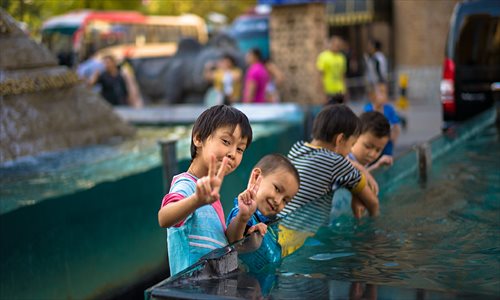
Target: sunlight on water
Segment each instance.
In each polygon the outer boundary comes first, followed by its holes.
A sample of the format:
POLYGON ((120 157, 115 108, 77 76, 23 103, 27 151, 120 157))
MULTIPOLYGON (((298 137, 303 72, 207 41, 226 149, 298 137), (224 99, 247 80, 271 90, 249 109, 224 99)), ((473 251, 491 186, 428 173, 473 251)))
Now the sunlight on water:
POLYGON ((135 137, 125 140, 112 141, 106 144, 70 149, 64 151, 47 153, 36 156, 26 157, 0 165, 0 195, 2 199, 0 203, 0 213, 5 213, 26 205, 32 205, 44 199, 71 193, 84 189, 88 189, 103 181, 112 181, 144 171, 160 164, 159 152, 157 144, 158 139, 175 138, 185 138, 189 133, 187 128, 180 126, 168 128, 141 128, 135 137))
MULTIPOLYGON (((105 144, 71 149, 59 152, 46 153, 36 156, 31 156, 0 164, 0 215, 26 205, 33 205, 44 199, 55 197, 91 188, 102 182, 118 180, 122 178, 150 170, 161 165, 160 149, 158 145, 159 140, 177 139, 177 157, 178 161, 190 159, 190 144, 191 126, 172 126, 170 127, 139 127, 136 137, 125 140, 118 140, 105 144)), ((255 139, 274 133, 278 130, 283 130, 285 125, 275 124, 269 125, 252 124, 255 139)))
POLYGON ((500 296, 500 188, 500 143, 496 128, 491 127, 481 135, 474 138, 433 164, 432 174, 426 185, 419 185, 414 178, 407 178, 389 195, 381 194, 381 216, 374 220, 366 218, 357 222, 346 216, 342 216, 329 228, 321 228, 313 240, 284 260, 280 268, 281 275, 288 274, 302 275, 315 274, 335 280, 362 281, 375 284, 431 289, 451 292, 458 291, 500 296))

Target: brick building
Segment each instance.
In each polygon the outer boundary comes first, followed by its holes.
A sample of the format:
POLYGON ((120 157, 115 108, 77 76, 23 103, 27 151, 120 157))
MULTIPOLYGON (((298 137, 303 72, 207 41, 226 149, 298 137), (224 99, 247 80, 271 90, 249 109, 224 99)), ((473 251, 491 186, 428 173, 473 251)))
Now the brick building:
MULTIPOLYGON (((314 65, 316 55, 325 48, 327 37, 334 34, 341 36, 348 42, 351 56, 349 84, 354 87, 363 85, 363 58, 369 39, 376 39, 382 42, 382 49, 388 58, 393 90, 397 92, 397 79, 399 74, 404 73, 409 75, 408 97, 415 103, 427 101, 439 101, 439 85, 444 54, 444 47, 450 19, 456 0, 342 0, 310 1, 289 1, 303 3, 286 5, 287 1, 259 1, 277 5, 273 6, 270 23, 271 53, 278 66, 282 68, 288 80, 283 88, 283 98, 287 101, 306 103, 321 103, 323 99, 319 91, 319 77, 314 65)), ((350 89, 355 92, 356 88, 350 89)))

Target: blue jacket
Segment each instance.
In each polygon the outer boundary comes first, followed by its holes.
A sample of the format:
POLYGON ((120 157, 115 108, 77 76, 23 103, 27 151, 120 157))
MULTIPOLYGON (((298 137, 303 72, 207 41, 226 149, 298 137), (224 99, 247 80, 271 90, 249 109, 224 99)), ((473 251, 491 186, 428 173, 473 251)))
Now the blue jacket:
MULTIPOLYGON (((271 219, 261 214, 257 209, 254 214, 247 224, 247 229, 250 227, 262 222, 268 225, 267 232, 262 241, 260 248, 254 252, 239 254, 240 259, 247 267, 250 272, 256 273, 260 271, 270 264, 278 263, 281 259, 281 246, 278 242, 278 224, 271 219)), ((226 224, 229 225, 232 219, 237 215, 239 211, 237 197, 234 201, 236 206, 231 211, 227 219, 226 224)))

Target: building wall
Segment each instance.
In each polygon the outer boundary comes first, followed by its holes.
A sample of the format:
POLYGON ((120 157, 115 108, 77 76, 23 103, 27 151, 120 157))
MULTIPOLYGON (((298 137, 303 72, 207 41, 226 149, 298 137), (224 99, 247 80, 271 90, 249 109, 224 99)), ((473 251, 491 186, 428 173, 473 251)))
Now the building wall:
POLYGON ((409 75, 409 81, 408 94, 410 101, 417 102, 439 101, 439 87, 441 67, 444 57, 444 50, 450 19, 454 6, 459 1, 453 0, 442 0, 438 1, 424 0, 407 0, 403 1, 393 0, 393 7, 393 30, 395 47, 395 70, 397 74, 405 73, 409 75))
POLYGON ((316 69, 315 64, 316 59, 319 53, 326 48, 327 34, 327 24, 325 4, 314 3, 312 4, 275 6, 272 11, 270 21, 270 38, 271 56, 274 62, 280 69, 283 73, 285 77, 285 81, 280 90, 283 101, 287 102, 310 103, 324 103, 326 99, 322 91, 319 73, 316 69))
POLYGON ((406 65, 432 66, 441 64, 443 59, 445 42, 452 12, 454 6, 457 1, 453 0, 442 0, 438 1, 420 0, 408 0, 404 1, 394 1, 394 26, 396 49, 396 60, 398 64, 406 65))

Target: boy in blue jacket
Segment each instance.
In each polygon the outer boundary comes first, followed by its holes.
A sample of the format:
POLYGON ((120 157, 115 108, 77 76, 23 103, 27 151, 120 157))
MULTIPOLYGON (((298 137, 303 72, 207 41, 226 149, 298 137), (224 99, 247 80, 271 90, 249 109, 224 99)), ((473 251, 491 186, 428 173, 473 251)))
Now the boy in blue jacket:
POLYGON ((234 236, 228 237, 229 242, 236 241, 242 238, 249 228, 256 227, 266 227, 267 229, 258 229, 259 232, 266 232, 263 238, 260 248, 256 251, 244 254, 240 254, 240 258, 247 266, 250 272, 257 272, 270 263, 277 263, 281 258, 281 247, 278 242, 277 224, 272 221, 276 220, 276 215, 288 204, 298 191, 299 187, 299 175, 296 169, 293 165, 285 156, 278 154, 270 154, 265 156, 256 164, 251 173, 247 189, 239 195, 235 201, 235 206, 230 213, 227 220, 228 231, 238 233, 234 236), (249 220, 245 214, 240 208, 245 206, 239 205, 240 202, 249 203, 256 208, 255 213, 252 214, 249 220), (237 220, 241 219, 249 221, 245 223, 237 220))

